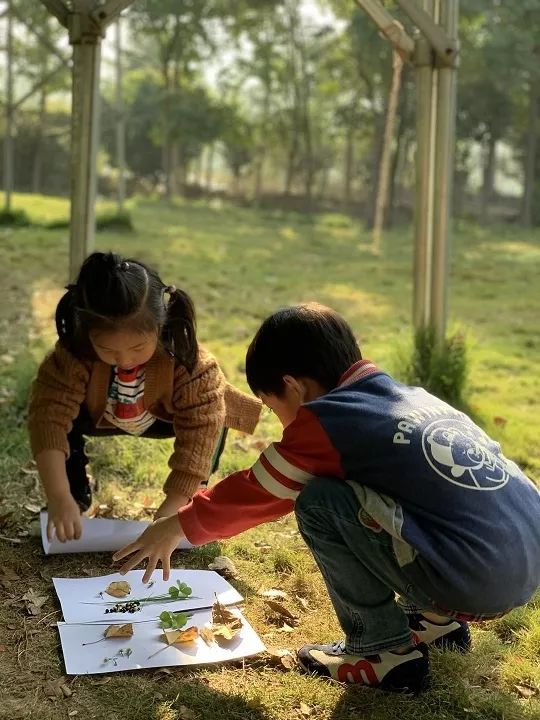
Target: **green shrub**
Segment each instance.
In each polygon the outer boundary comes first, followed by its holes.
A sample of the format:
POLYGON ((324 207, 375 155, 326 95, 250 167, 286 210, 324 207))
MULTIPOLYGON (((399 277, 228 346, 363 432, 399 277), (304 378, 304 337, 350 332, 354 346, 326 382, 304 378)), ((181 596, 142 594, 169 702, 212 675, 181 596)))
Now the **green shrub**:
POLYGON ((99 231, 107 230, 131 232, 134 229, 131 216, 128 212, 122 211, 124 212, 110 212, 97 215, 96 220, 96 230, 99 231))
POLYGON ((463 408, 465 404, 464 395, 467 373, 467 354, 465 336, 460 330, 439 343, 433 328, 429 327, 417 331, 414 338, 414 346, 408 357, 402 356, 399 373, 407 384, 421 386, 436 396, 457 407, 463 408))
POLYGON ((31 225, 30 218, 24 210, 9 210, 5 208, 0 211, 0 226, 17 227, 27 227, 31 225))

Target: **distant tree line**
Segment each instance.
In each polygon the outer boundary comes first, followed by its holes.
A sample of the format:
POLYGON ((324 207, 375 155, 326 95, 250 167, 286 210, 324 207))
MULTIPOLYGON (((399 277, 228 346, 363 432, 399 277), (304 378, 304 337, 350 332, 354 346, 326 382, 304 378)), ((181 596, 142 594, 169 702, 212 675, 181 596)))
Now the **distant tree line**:
MULTIPOLYGON (((312 14, 297 0, 137 0, 123 16, 121 103, 119 107, 114 64, 103 68, 99 185, 101 193, 113 195, 118 178, 117 125, 124 122, 127 192, 159 192, 165 196, 222 193, 258 205, 272 204, 302 209, 341 208, 372 220, 391 74, 391 50, 364 13, 349 0, 321 1, 321 13, 312 14)), ((455 204, 457 211, 483 219, 510 219, 526 226, 540 223, 540 23, 540 0, 501 3, 497 0, 470 0, 462 5, 460 22, 461 62, 459 73, 455 204), (504 198, 505 181, 519 190, 517 196, 504 198)), ((0 134, 5 138, 6 109, 33 88, 37 89, 11 112, 15 188, 25 192, 67 193, 69 185, 69 65, 61 62, 61 29, 36 0, 11 0, 13 24, 11 43, 3 45, 3 70, 9 61, 14 80, 11 101, 5 83, 0 88, 2 107, 0 134)), ((404 70, 393 149, 388 202, 390 223, 410 215, 414 194, 415 115, 413 67, 404 70)), ((0 17, 8 4, 0 2, 0 17)))

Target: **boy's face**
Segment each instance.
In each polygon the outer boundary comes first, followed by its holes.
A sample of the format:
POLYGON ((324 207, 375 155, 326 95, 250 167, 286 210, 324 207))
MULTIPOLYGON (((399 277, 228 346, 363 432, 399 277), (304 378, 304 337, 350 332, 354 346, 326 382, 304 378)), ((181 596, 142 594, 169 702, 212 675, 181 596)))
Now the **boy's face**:
POLYGON ((283 377, 284 383, 284 391, 282 395, 260 392, 259 396, 263 403, 276 414, 284 429, 293 422, 301 405, 325 394, 325 389, 315 381, 307 378, 297 378, 287 375, 283 377))

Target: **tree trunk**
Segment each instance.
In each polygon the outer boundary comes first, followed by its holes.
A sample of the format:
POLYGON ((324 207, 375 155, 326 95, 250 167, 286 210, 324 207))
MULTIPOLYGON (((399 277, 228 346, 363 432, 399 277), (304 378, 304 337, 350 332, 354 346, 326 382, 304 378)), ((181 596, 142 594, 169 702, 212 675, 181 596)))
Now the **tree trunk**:
POLYGON ((344 173, 344 201, 347 206, 351 203, 352 185, 354 167, 354 139, 355 129, 353 126, 349 126, 346 133, 344 173))
POLYGON ((3 180, 5 196, 4 209, 10 212, 14 185, 14 154, 13 131, 13 20, 13 16, 11 10, 11 3, 8 3, 7 9, 6 44, 6 83, 5 90, 6 94, 5 103, 6 120, 4 142, 4 165, 3 180))
POLYGON ((484 150, 483 165, 483 179, 481 193, 481 205, 480 218, 482 223, 487 223, 489 215, 489 205, 493 196, 496 159, 496 140, 491 132, 489 133, 484 150))
POLYGON ((207 192, 210 193, 212 192, 212 184, 213 178, 214 162, 215 144, 213 143, 208 147, 206 161, 205 184, 207 192))
POLYGON ((40 94, 39 107, 38 122, 35 151, 33 160, 32 175, 32 193, 41 193, 42 168, 43 162, 43 155, 45 128, 47 113, 46 109, 47 101, 47 89, 43 87, 40 94))
POLYGON ((525 227, 532 227, 533 221, 533 204, 535 177, 536 159, 538 140, 538 108, 540 96, 540 81, 536 71, 532 71, 530 76, 529 87, 529 101, 528 124, 525 142, 524 165, 524 189, 522 203, 521 224, 525 227))

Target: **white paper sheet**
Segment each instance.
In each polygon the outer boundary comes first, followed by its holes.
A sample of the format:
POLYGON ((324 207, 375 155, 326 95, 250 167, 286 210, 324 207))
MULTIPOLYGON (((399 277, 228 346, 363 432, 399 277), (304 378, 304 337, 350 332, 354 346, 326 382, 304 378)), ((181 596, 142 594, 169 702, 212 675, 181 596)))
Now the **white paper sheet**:
MULTIPOLYGON (((256 654, 265 650, 265 646, 253 629, 237 609, 233 610, 242 620, 243 626, 235 638, 218 646, 216 642, 210 647, 199 637, 192 643, 167 646, 160 638, 163 632, 156 622, 144 622, 133 625, 134 633, 131 638, 109 638, 102 640, 105 626, 95 624, 58 624, 67 674, 74 675, 106 673, 157 667, 203 664, 226 661, 256 654), (132 651, 127 657, 126 649, 132 651), (82 643, 95 643, 89 645, 82 643)), ((211 621, 211 610, 202 610, 197 612, 188 621, 185 628, 193 626, 200 628, 211 621)))
POLYGON ((233 605, 244 599, 227 581, 214 571, 173 569, 169 581, 163 582, 161 570, 154 572, 151 586, 142 583, 143 570, 133 570, 122 576, 118 573, 100 577, 82 578, 53 578, 54 586, 59 598, 65 621, 69 623, 83 623, 106 622, 110 624, 121 622, 133 622, 137 623, 147 620, 155 620, 163 610, 177 611, 210 608, 217 598, 223 605, 233 605), (154 602, 142 605, 140 611, 133 613, 105 613, 105 608, 112 608, 115 603, 167 594, 169 588, 178 581, 184 582, 192 588, 192 595, 186 599, 172 602, 154 602), (112 581, 128 581, 132 590, 129 595, 121 599, 109 596, 104 591, 112 581), (98 594, 103 592, 103 598, 98 594))
MULTIPOLYGON (((51 543, 47 538, 47 525, 48 517, 46 512, 41 512, 40 516, 41 534, 43 547, 45 554, 55 554, 93 552, 113 552, 135 541, 144 530, 149 526, 150 522, 102 518, 82 518, 82 534, 80 540, 69 540, 63 543, 54 537, 51 543)), ((193 549, 192 545, 183 537, 176 549, 193 549)))

